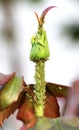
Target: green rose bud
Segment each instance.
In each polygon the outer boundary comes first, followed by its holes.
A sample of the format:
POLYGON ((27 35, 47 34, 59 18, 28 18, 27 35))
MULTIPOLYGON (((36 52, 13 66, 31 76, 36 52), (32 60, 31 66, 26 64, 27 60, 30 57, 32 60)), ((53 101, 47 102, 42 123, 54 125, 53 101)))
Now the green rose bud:
POLYGON ((48 42, 46 32, 43 28, 42 26, 41 30, 37 30, 39 31, 33 35, 31 40, 32 46, 30 53, 30 59, 33 61, 44 59, 43 60, 49 59, 48 58, 50 55, 48 44, 48 42))

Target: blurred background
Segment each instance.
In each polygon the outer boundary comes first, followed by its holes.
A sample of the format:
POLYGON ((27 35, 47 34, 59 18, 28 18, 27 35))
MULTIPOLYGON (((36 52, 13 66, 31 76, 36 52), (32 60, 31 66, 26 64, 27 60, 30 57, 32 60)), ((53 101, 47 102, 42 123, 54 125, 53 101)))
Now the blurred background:
MULTIPOLYGON (((79 76, 79 0, 27 0, 0 0, 0 72, 3 73, 8 74, 16 71, 17 75, 23 75, 26 83, 34 83, 34 68, 35 64, 34 63, 30 61, 29 57, 31 46, 31 45, 30 41, 32 36, 37 30, 37 26, 38 26, 36 17, 34 13, 34 11, 36 11, 40 17, 43 10, 47 7, 53 5, 57 6, 59 8, 55 8, 49 11, 46 16, 45 21, 44 27, 47 32, 49 44, 50 52, 50 57, 48 61, 46 63, 46 81, 67 85, 70 85, 73 80, 79 76)), ((14 126, 15 126, 15 130, 19 130, 19 128, 21 125, 20 121, 16 121, 15 112, 14 116, 9 117, 9 119, 5 121, 4 130, 14 130, 14 126)))

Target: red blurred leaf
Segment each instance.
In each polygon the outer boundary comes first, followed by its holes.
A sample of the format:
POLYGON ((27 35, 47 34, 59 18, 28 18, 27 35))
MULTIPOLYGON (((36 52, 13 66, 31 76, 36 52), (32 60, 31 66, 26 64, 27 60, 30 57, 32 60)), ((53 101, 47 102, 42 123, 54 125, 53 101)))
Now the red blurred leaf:
POLYGON ((65 97, 66 98, 69 90, 71 90, 71 88, 67 86, 58 84, 52 83, 47 82, 46 84, 46 88, 48 92, 49 90, 54 96, 59 97, 65 97))
POLYGON ((2 126, 3 122, 3 112, 0 112, 0 126, 2 126))
POLYGON ((46 100, 44 112, 44 116, 46 117, 55 118, 60 116, 59 107, 59 105, 58 105, 56 97, 52 95, 52 94, 47 92, 47 93, 46 97, 47 95, 46 100))
POLYGON ((29 128, 33 127, 35 124, 37 119, 35 115, 33 103, 28 99, 26 99, 22 105, 21 103, 21 108, 20 106, 19 111, 17 115, 17 119, 21 120, 24 124, 21 129, 22 130, 27 130, 29 128))
POLYGON ((74 115, 79 116, 79 79, 78 79, 73 82, 71 87, 72 87, 70 91, 68 92, 67 103, 65 108, 66 110, 65 111, 65 115, 72 115, 70 114, 74 115))

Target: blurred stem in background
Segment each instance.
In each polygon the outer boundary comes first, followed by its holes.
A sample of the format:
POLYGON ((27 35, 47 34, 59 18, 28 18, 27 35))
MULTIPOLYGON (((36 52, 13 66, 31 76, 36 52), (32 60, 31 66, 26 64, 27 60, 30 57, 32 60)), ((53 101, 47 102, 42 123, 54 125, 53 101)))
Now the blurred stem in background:
POLYGON ((14 40, 14 23, 12 13, 12 3, 14 3, 10 0, 2 0, 1 3, 3 8, 4 18, 4 23, 2 31, 3 35, 4 37, 5 35, 5 37, 8 41, 9 43, 9 40, 14 40))
MULTIPOLYGON (((78 40, 79 42, 79 14, 77 18, 76 21, 74 17, 74 19, 71 23, 67 24, 66 23, 63 27, 62 25, 61 31, 62 29, 62 34, 61 35, 67 36, 69 38, 73 41, 75 41, 70 43, 78 43, 79 44, 78 40), (75 20, 75 21, 74 22, 74 20, 75 20)), ((76 2, 78 6, 79 4, 79 0, 70 0, 72 5, 72 2, 76 3, 74 2, 76 2)), ((74 9, 75 11, 75 8, 74 9)))
MULTIPOLYGON (((15 24, 16 26, 15 20, 13 16, 13 11, 14 11, 12 7, 13 7, 13 1, 11 0, 4 0, 0 1, 0 2, 2 9, 4 17, 3 21, 3 25, 0 31, 1 35, 2 35, 2 39, 4 39, 2 43, 1 42, 1 46, 2 46, 6 45, 6 49, 5 51, 5 47, 3 52, 4 56, 7 55, 8 55, 7 58, 7 59, 9 66, 9 70, 14 71, 15 71, 19 74, 20 74, 22 70, 21 61, 21 56, 19 59, 19 53, 20 55, 18 48, 17 50, 18 46, 18 44, 16 32, 15 30, 16 28, 15 24), (6 53, 5 52, 6 50, 6 53)), ((5 59, 4 57, 3 59, 5 59)))
MULTIPOLYGON (((71 38, 71 40, 76 41, 74 43, 79 43, 79 42, 76 42, 79 41, 79 24, 75 22, 75 23, 71 23, 72 24, 64 25, 63 29, 62 29, 63 30, 63 35, 65 35, 71 38)), ((72 43, 73 43, 73 42, 72 43)))
POLYGON ((0 2, 5 3, 5 2, 9 4, 11 2, 29 2, 30 4, 34 4, 39 3, 45 1, 43 0, 0 0, 0 2))

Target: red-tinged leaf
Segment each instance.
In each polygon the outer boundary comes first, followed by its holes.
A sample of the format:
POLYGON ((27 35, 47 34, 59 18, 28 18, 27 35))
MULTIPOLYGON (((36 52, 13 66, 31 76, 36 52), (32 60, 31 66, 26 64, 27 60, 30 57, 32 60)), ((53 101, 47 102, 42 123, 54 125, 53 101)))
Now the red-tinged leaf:
POLYGON ((36 122, 37 118, 36 118, 34 109, 33 104, 29 99, 26 99, 22 105, 21 103, 21 107, 20 105, 19 111, 17 115, 17 119, 21 120, 24 124, 21 129, 21 130, 25 130, 34 126, 36 122))
POLYGON ((42 23, 43 23, 46 15, 49 10, 53 8, 56 8, 56 6, 50 6, 48 7, 43 11, 41 15, 41 19, 42 23))
POLYGON ((71 88, 67 86, 58 84, 52 83, 47 82, 46 84, 46 88, 47 90, 45 91, 50 91, 54 96, 59 97, 63 97, 67 98, 68 91, 72 89, 71 88))
POLYGON ((45 17, 49 10, 53 8, 56 8, 56 6, 50 6, 48 7, 42 12, 41 17, 38 17, 38 14, 34 11, 35 14, 37 18, 38 24, 40 26, 42 26, 44 22, 45 17))
POLYGON ((0 112, 0 126, 2 126, 3 122, 3 112, 0 112))
POLYGON ((34 11, 35 14, 38 22, 39 24, 39 19, 38 14, 34 11))
POLYGON ((65 115, 74 115, 79 116, 79 79, 78 79, 73 82, 71 87, 72 87, 71 91, 69 90, 67 99, 67 103, 65 107, 65 115))
POLYGON ((23 92, 24 88, 23 87, 23 77, 19 77, 15 75, 13 76, 12 77, 5 85, 3 85, 0 91, 0 111, 4 109, 5 109, 18 100, 18 98, 21 92, 23 92))
MULTIPOLYGON (((3 85, 11 79, 15 74, 15 71, 14 73, 6 75, 7 74, 4 74, 0 73, 0 86, 3 85)), ((0 89, 1 89, 1 88, 0 87, 0 89)))
POLYGON ((0 112, 0 125, 1 127, 5 119, 7 119, 10 115, 14 113, 17 108, 19 107, 22 95, 22 92, 19 96, 18 100, 11 105, 5 109, 1 111, 0 112))
POLYGON ((60 116, 59 107, 59 105, 58 105, 56 97, 52 95, 52 94, 47 92, 47 93, 46 97, 47 95, 46 100, 44 112, 44 116, 47 117, 51 118, 55 118, 60 116))

